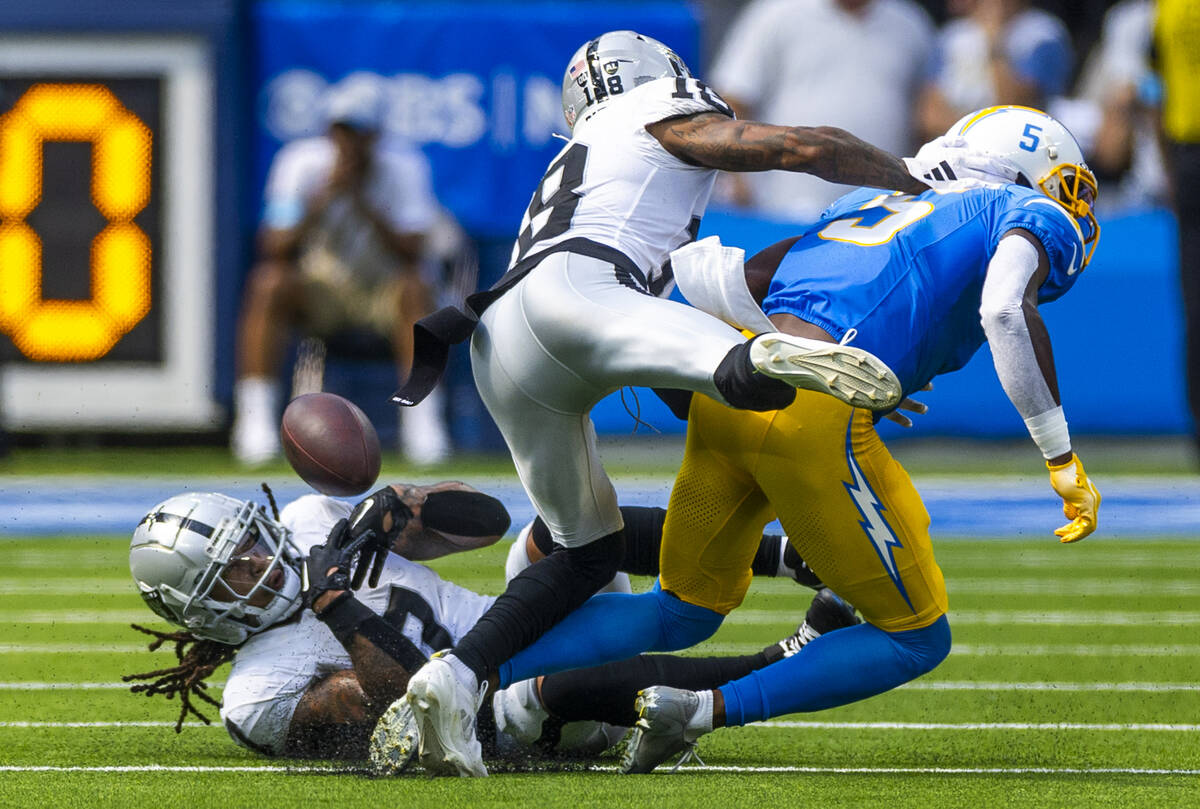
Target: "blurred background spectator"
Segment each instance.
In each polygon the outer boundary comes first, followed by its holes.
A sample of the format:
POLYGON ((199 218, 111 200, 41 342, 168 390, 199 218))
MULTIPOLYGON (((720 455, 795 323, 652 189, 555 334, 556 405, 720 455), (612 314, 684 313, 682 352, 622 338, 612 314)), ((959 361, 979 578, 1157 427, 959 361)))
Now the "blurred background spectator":
POLYGON ((933 66, 917 102, 922 142, 944 133, 952 124, 968 112, 997 104, 1015 104, 1045 109, 1049 99, 1066 91, 1073 73, 1073 49, 1068 29, 1058 18, 1040 9, 1032 8, 1029 0, 949 0, 946 6, 952 17, 938 33, 933 66))
POLYGON ((1152 0, 1121 0, 1106 14, 1101 37, 1082 65, 1074 99, 1061 99, 1051 104, 1051 112, 1066 121, 1088 153, 1089 162, 1104 189, 1097 206, 1102 214, 1118 214, 1164 203, 1166 190, 1158 133, 1158 122, 1161 85, 1151 66, 1151 46, 1155 8, 1152 0))
MULTIPOLYGON (((238 331, 233 452, 244 465, 262 464, 279 454, 280 375, 283 356, 293 327, 322 340, 362 346, 383 340, 393 352, 400 380, 406 379, 412 356, 412 323, 432 310, 432 294, 420 270, 428 233, 439 219, 439 207, 431 189, 429 164, 418 150, 386 147, 380 137, 386 101, 372 88, 360 85, 333 97, 327 110, 328 134, 289 142, 274 158, 267 182, 258 260, 247 281, 238 331)), ((402 413, 401 450, 412 463, 427 464, 443 460, 450 450, 440 397, 436 396, 402 413)))
MULTIPOLYGON (((1195 429, 1200 423, 1200 4, 1193 0, 1159 0, 1155 39, 1157 59, 1163 82, 1162 128, 1164 137, 1168 174, 1178 226, 1179 262, 1185 317, 1186 360, 1189 403, 1195 429)), ((1200 447, 1200 432, 1196 439, 1200 447)))
MULTIPOLYGON (((1101 179, 1102 243, 1086 283, 1051 315, 1073 323, 1065 340, 1153 379, 1153 406, 1140 385, 1118 385, 1085 369, 1060 369, 1060 385, 1090 406, 1072 413, 1080 433, 1192 435, 1197 360, 1183 359, 1200 328, 1184 328, 1179 256, 1188 311, 1200 309, 1195 252, 1196 204, 1196 46, 1186 32, 1200 3, 1175 0, 678 0, 520 3, 515 0, 229 0, 193 4, 132 0, 45 0, 36 4, 0 3, 0 135, 0 172, 11 180, 0 204, 6 246, 0 326, 2 420, 15 447, 77 441, 232 444, 249 463, 273 455, 287 369, 302 335, 292 393, 324 388, 352 397, 411 461, 437 461, 448 451, 447 426, 457 452, 500 451, 503 445, 476 393, 465 351, 451 357, 443 408, 399 413, 386 400, 406 367, 408 324, 430 305, 452 303, 503 274, 530 187, 562 145, 561 70, 567 55, 600 31, 631 27, 671 44, 704 81, 748 114, 778 123, 837 125, 895 153, 909 153, 965 112, 990 103, 1041 105, 1072 128, 1101 179), (368 273, 406 292, 356 291, 354 304, 323 290, 320 307, 307 306, 318 267, 350 279, 368 273), (330 134, 329 114, 344 96, 384 101, 330 134), (1179 217, 1166 208, 1165 151, 1172 159, 1179 217), (339 159, 334 137, 357 144, 371 160, 339 159), (1116 310, 1125 318, 1119 334, 1093 313, 1116 310), (1148 59, 1158 14, 1159 61, 1148 59), (32 99, 49 118, 29 123, 32 99), (1134 288, 1138 307, 1122 305, 1134 288)), ((766 172, 727 192, 749 208, 711 207, 699 230, 750 252, 794 233, 796 220, 811 220, 841 189, 799 175, 766 172)), ((920 435, 1019 436, 990 369, 967 367, 935 392, 920 435)), ((632 421, 617 396, 592 410, 598 433, 627 434, 632 421)), ((649 422, 669 433, 684 429, 644 397, 649 422)))
MULTIPOLYGON (((733 106, 739 117, 781 124, 838 126, 877 146, 897 154, 909 154, 918 144, 912 122, 912 97, 923 75, 933 40, 933 24, 928 14, 912 0, 751 0, 735 20, 710 71, 699 74, 733 106)), ((809 176, 780 171, 723 177, 723 200, 774 218, 797 221, 814 220, 827 205, 849 189, 809 176)))

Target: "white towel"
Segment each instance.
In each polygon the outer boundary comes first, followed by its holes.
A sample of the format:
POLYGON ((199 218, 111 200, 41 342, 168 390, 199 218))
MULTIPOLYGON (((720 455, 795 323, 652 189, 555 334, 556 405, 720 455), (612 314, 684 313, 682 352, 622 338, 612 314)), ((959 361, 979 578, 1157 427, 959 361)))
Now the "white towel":
POLYGON ((752 296, 745 282, 744 269, 744 252, 741 248, 723 246, 717 236, 711 236, 676 249, 669 256, 678 288, 692 306, 714 316, 735 327, 757 333, 777 331, 752 296))

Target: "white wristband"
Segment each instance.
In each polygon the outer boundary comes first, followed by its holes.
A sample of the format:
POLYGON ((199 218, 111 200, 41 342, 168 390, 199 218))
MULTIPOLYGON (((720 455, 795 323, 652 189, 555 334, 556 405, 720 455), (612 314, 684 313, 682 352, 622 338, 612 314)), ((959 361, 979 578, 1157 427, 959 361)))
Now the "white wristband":
POLYGON ((1070 436, 1062 407, 1060 406, 1035 416, 1024 420, 1030 435, 1035 443, 1042 452, 1045 459, 1049 460, 1067 453, 1071 452, 1070 436))

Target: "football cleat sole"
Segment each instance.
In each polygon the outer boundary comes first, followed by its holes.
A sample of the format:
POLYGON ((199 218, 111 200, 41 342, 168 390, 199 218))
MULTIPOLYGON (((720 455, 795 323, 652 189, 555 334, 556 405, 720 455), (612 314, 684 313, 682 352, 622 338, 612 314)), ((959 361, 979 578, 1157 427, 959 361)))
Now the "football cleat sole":
POLYGON ((898 405, 902 397, 901 383, 893 371, 882 361, 869 352, 852 346, 810 339, 781 333, 769 333, 757 336, 750 347, 750 361, 758 372, 787 383, 794 387, 826 393, 853 406, 873 410, 887 410, 898 405))
POLYGON ((402 697, 394 702, 384 713, 379 720, 371 736, 369 748, 369 761, 374 774, 381 776, 393 776, 398 775, 410 767, 415 759, 419 745, 419 732, 413 711, 406 699, 402 697))

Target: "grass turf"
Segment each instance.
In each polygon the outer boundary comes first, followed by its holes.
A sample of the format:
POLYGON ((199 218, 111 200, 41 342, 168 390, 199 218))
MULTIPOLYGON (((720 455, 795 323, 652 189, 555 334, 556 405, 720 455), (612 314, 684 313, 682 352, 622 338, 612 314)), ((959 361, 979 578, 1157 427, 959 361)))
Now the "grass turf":
MULTIPOLYGON (((418 774, 382 781, 317 762, 266 761, 233 745, 220 727, 188 726, 178 735, 171 730, 179 703, 130 695, 115 684, 122 674, 170 665, 170 652, 147 653, 143 638, 126 627, 131 618, 156 626, 128 582, 125 537, 60 537, 0 540, 0 657, 4 661, 0 698, 0 807, 195 806, 507 806, 521 803, 547 807, 708 806, 736 809, 763 804, 824 806, 1200 806, 1200 688, 1194 675, 1200 652, 1200 555, 1192 541, 1100 539, 1063 549, 1046 540, 940 540, 936 551, 949 583, 956 649, 942 666, 916 683, 855 705, 744 728, 718 731, 700 743, 706 769, 678 774, 623 778, 611 772, 615 758, 599 758, 590 769, 499 772, 486 781, 430 780, 418 774), (159 723, 155 725, 66 726, 79 723, 159 723), (155 772, 151 767, 201 768, 155 772)), ((792 632, 809 601, 809 593, 784 580, 759 580, 746 603, 697 654, 752 652, 792 632)), ((505 543, 483 552, 438 560, 441 574, 477 591, 499 592, 505 543)))

